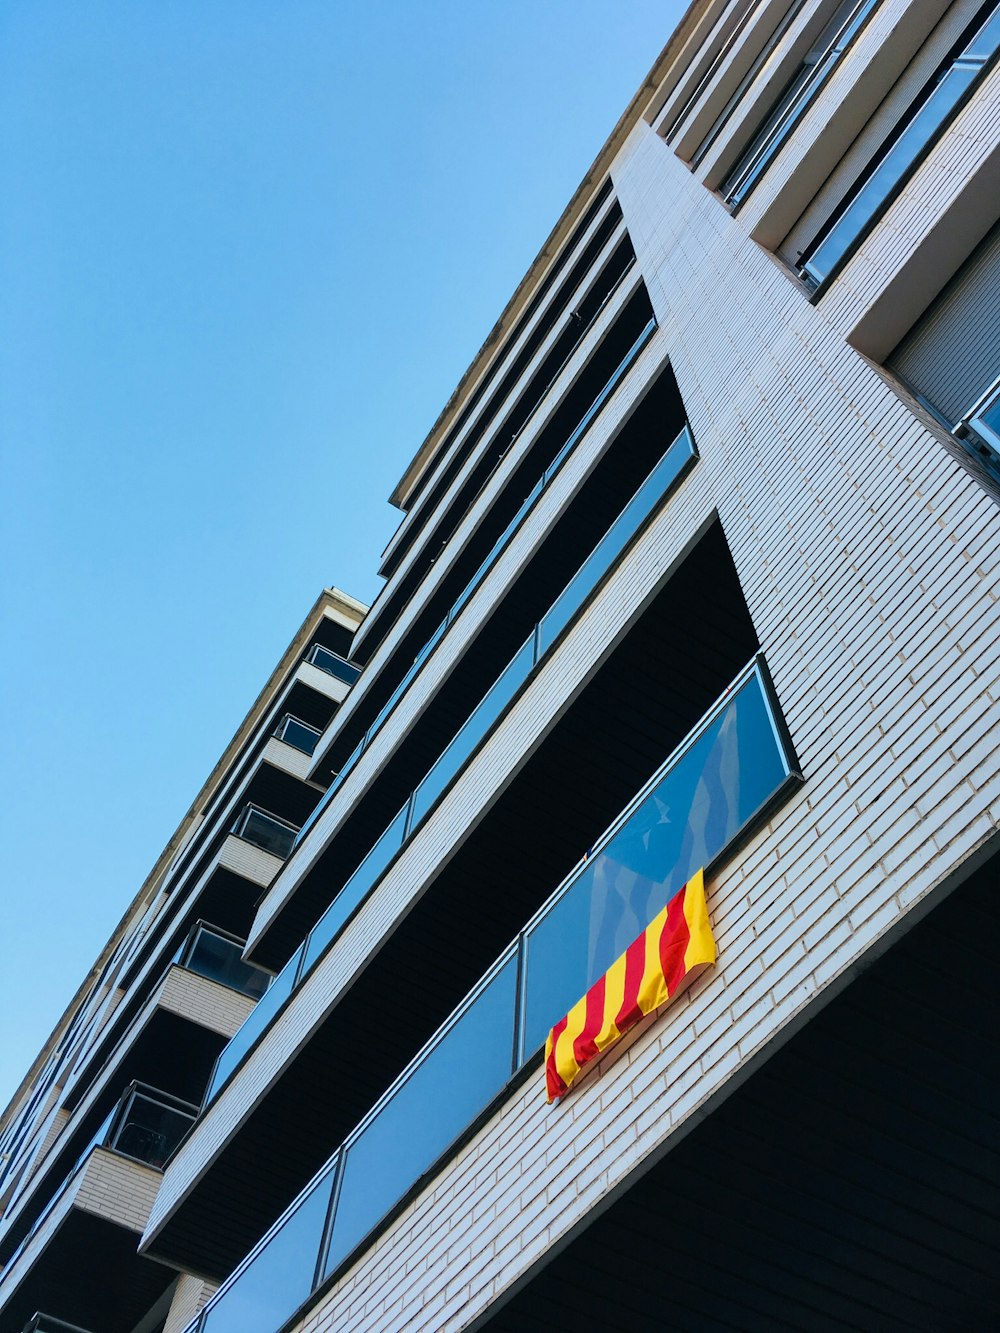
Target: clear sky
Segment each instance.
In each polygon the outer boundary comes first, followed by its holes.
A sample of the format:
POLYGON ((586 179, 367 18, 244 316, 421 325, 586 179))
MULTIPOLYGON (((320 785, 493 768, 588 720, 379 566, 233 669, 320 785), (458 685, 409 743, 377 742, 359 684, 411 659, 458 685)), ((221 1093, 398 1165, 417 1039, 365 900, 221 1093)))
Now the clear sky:
POLYGON ((642 0, 122 0, 5 0, 0 11, 0 627, 3 966, 0 970, 0 1108, 4 1106, 323 585, 334 583, 366 601, 377 593, 376 559, 400 517, 385 500, 684 10, 683 4, 642 0))

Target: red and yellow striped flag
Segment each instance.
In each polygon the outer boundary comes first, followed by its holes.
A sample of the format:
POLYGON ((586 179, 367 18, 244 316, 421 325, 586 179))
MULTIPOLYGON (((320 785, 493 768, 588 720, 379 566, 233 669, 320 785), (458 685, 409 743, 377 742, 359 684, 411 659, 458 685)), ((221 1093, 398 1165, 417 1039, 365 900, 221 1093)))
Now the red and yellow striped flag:
POLYGON ((703 870, 699 870, 576 1005, 551 1029, 546 1042, 546 1092, 549 1103, 566 1093, 585 1067, 645 1016, 674 998, 706 966, 716 961, 716 949, 707 912, 703 870))

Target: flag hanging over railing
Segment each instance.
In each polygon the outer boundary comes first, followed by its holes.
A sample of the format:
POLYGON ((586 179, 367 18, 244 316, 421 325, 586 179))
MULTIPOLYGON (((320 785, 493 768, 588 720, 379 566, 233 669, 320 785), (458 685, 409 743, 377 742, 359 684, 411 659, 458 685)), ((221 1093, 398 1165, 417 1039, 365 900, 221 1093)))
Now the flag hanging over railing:
POLYGON ((643 1017, 668 1003, 717 956, 707 910, 702 869, 695 873, 642 933, 553 1028, 547 1037, 545 1066, 547 1100, 551 1102, 564 1095, 583 1070, 643 1017))

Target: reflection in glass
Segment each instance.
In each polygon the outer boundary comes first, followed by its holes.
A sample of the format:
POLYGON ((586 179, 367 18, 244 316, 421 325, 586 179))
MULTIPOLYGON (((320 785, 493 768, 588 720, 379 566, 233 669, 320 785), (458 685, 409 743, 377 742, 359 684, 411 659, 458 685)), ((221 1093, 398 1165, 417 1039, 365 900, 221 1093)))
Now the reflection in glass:
POLYGON ((517 958, 512 952, 385 1100, 384 1104, 345 1147, 346 1157, 325 1273, 331 1273, 497 1096, 512 1076, 513 1036, 516 1000, 517 958))
POLYGON ((337 654, 319 644, 314 644, 307 656, 306 660, 327 673, 348 684, 353 684, 360 674, 360 667, 348 662, 337 654))
POLYGON ((870 222, 913 169, 978 73, 978 66, 956 65, 947 74, 905 129, 802 267, 802 271, 817 284, 827 276, 858 240, 870 222))
POLYGON ((212 1099, 227 1080, 248 1050, 254 1045, 293 989, 300 959, 304 948, 304 944, 292 956, 219 1056, 206 1096, 206 1103, 212 1099))
POLYGON ((441 755, 414 793, 410 831, 416 828, 434 802, 457 773, 468 757, 507 706, 531 670, 534 662, 534 635, 521 648, 441 755))
POLYGON ((408 802, 394 819, 338 894, 311 932, 306 942, 303 976, 310 970, 327 946, 332 941, 364 899, 402 844, 408 807, 408 802))
POLYGON ((981 75, 987 63, 1000 48, 1000 7, 997 7, 958 57, 939 72, 937 82, 903 125, 885 153, 822 235, 815 247, 800 267, 803 276, 815 287, 825 280, 843 260, 915 169, 942 130, 953 117, 968 90, 981 75))
POLYGON ((556 600, 541 621, 539 639, 539 655, 545 652, 590 597, 649 515, 660 504, 695 454, 694 444, 689 428, 685 426, 618 517, 556 600))
POLYGON ((336 1170, 336 1158, 277 1226, 269 1239, 229 1286, 220 1293, 206 1311, 203 1333, 275 1333, 311 1292, 336 1170))
POLYGON ((313 755, 321 734, 319 730, 305 723, 291 715, 286 714, 279 725, 275 732, 276 737, 281 740, 308 755, 313 755))
POLYGON ((788 771, 777 741, 758 676, 753 675, 653 788, 605 845, 593 856, 527 934, 524 1051, 527 1056, 541 1045, 552 1022, 578 999, 644 929, 697 868, 709 865, 785 781, 788 771))
POLYGON ((234 834, 262 849, 282 858, 287 857, 294 845, 297 829, 283 821, 252 805, 248 805, 233 829, 234 834))
POLYGON ((181 964, 191 971, 239 991, 258 1000, 267 989, 272 975, 263 969, 244 961, 242 957, 242 943, 201 925, 197 930, 186 951, 181 964))
POLYGON ((877 0, 842 0, 763 124, 721 187, 726 203, 733 207, 740 205, 754 188, 791 134, 853 39, 876 5, 877 0))
POLYGON ((136 1091, 131 1094, 107 1144, 112 1149, 161 1170, 195 1118, 193 1111, 184 1111, 155 1094, 136 1091))

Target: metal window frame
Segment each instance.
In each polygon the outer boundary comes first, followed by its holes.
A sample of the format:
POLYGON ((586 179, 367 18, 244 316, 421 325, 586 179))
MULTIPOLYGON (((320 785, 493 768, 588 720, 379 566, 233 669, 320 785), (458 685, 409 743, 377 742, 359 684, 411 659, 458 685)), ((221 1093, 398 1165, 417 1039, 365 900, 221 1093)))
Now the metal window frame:
POLYGON ((290 712, 285 712, 280 719, 272 734, 274 738, 280 740, 298 750, 311 756, 312 751, 306 751, 292 742, 287 740, 285 734, 289 723, 294 723, 316 736, 317 743, 322 736, 322 730, 315 727, 290 712))
POLYGON ((995 1, 992 6, 982 5, 949 52, 913 98, 907 110, 884 141, 879 150, 800 257, 794 269, 814 304, 820 300, 896 201, 978 90, 983 80, 1000 61, 1000 46, 979 64, 979 72, 964 91, 945 119, 941 121, 900 179, 885 194, 857 234, 826 274, 819 279, 805 271, 810 259, 846 214, 860 193, 870 181, 951 70, 962 63, 969 63, 963 54, 979 33, 992 19, 998 7, 995 1))
MULTIPOLYGON (((812 63, 802 61, 765 116, 720 186, 721 197, 734 216, 742 209, 772 165, 812 103, 838 68, 842 60, 858 39, 882 0, 857 0, 825 48, 812 63), (744 189, 742 196, 735 198, 738 191, 744 189)), ((806 54, 816 49, 814 44, 806 54)))

